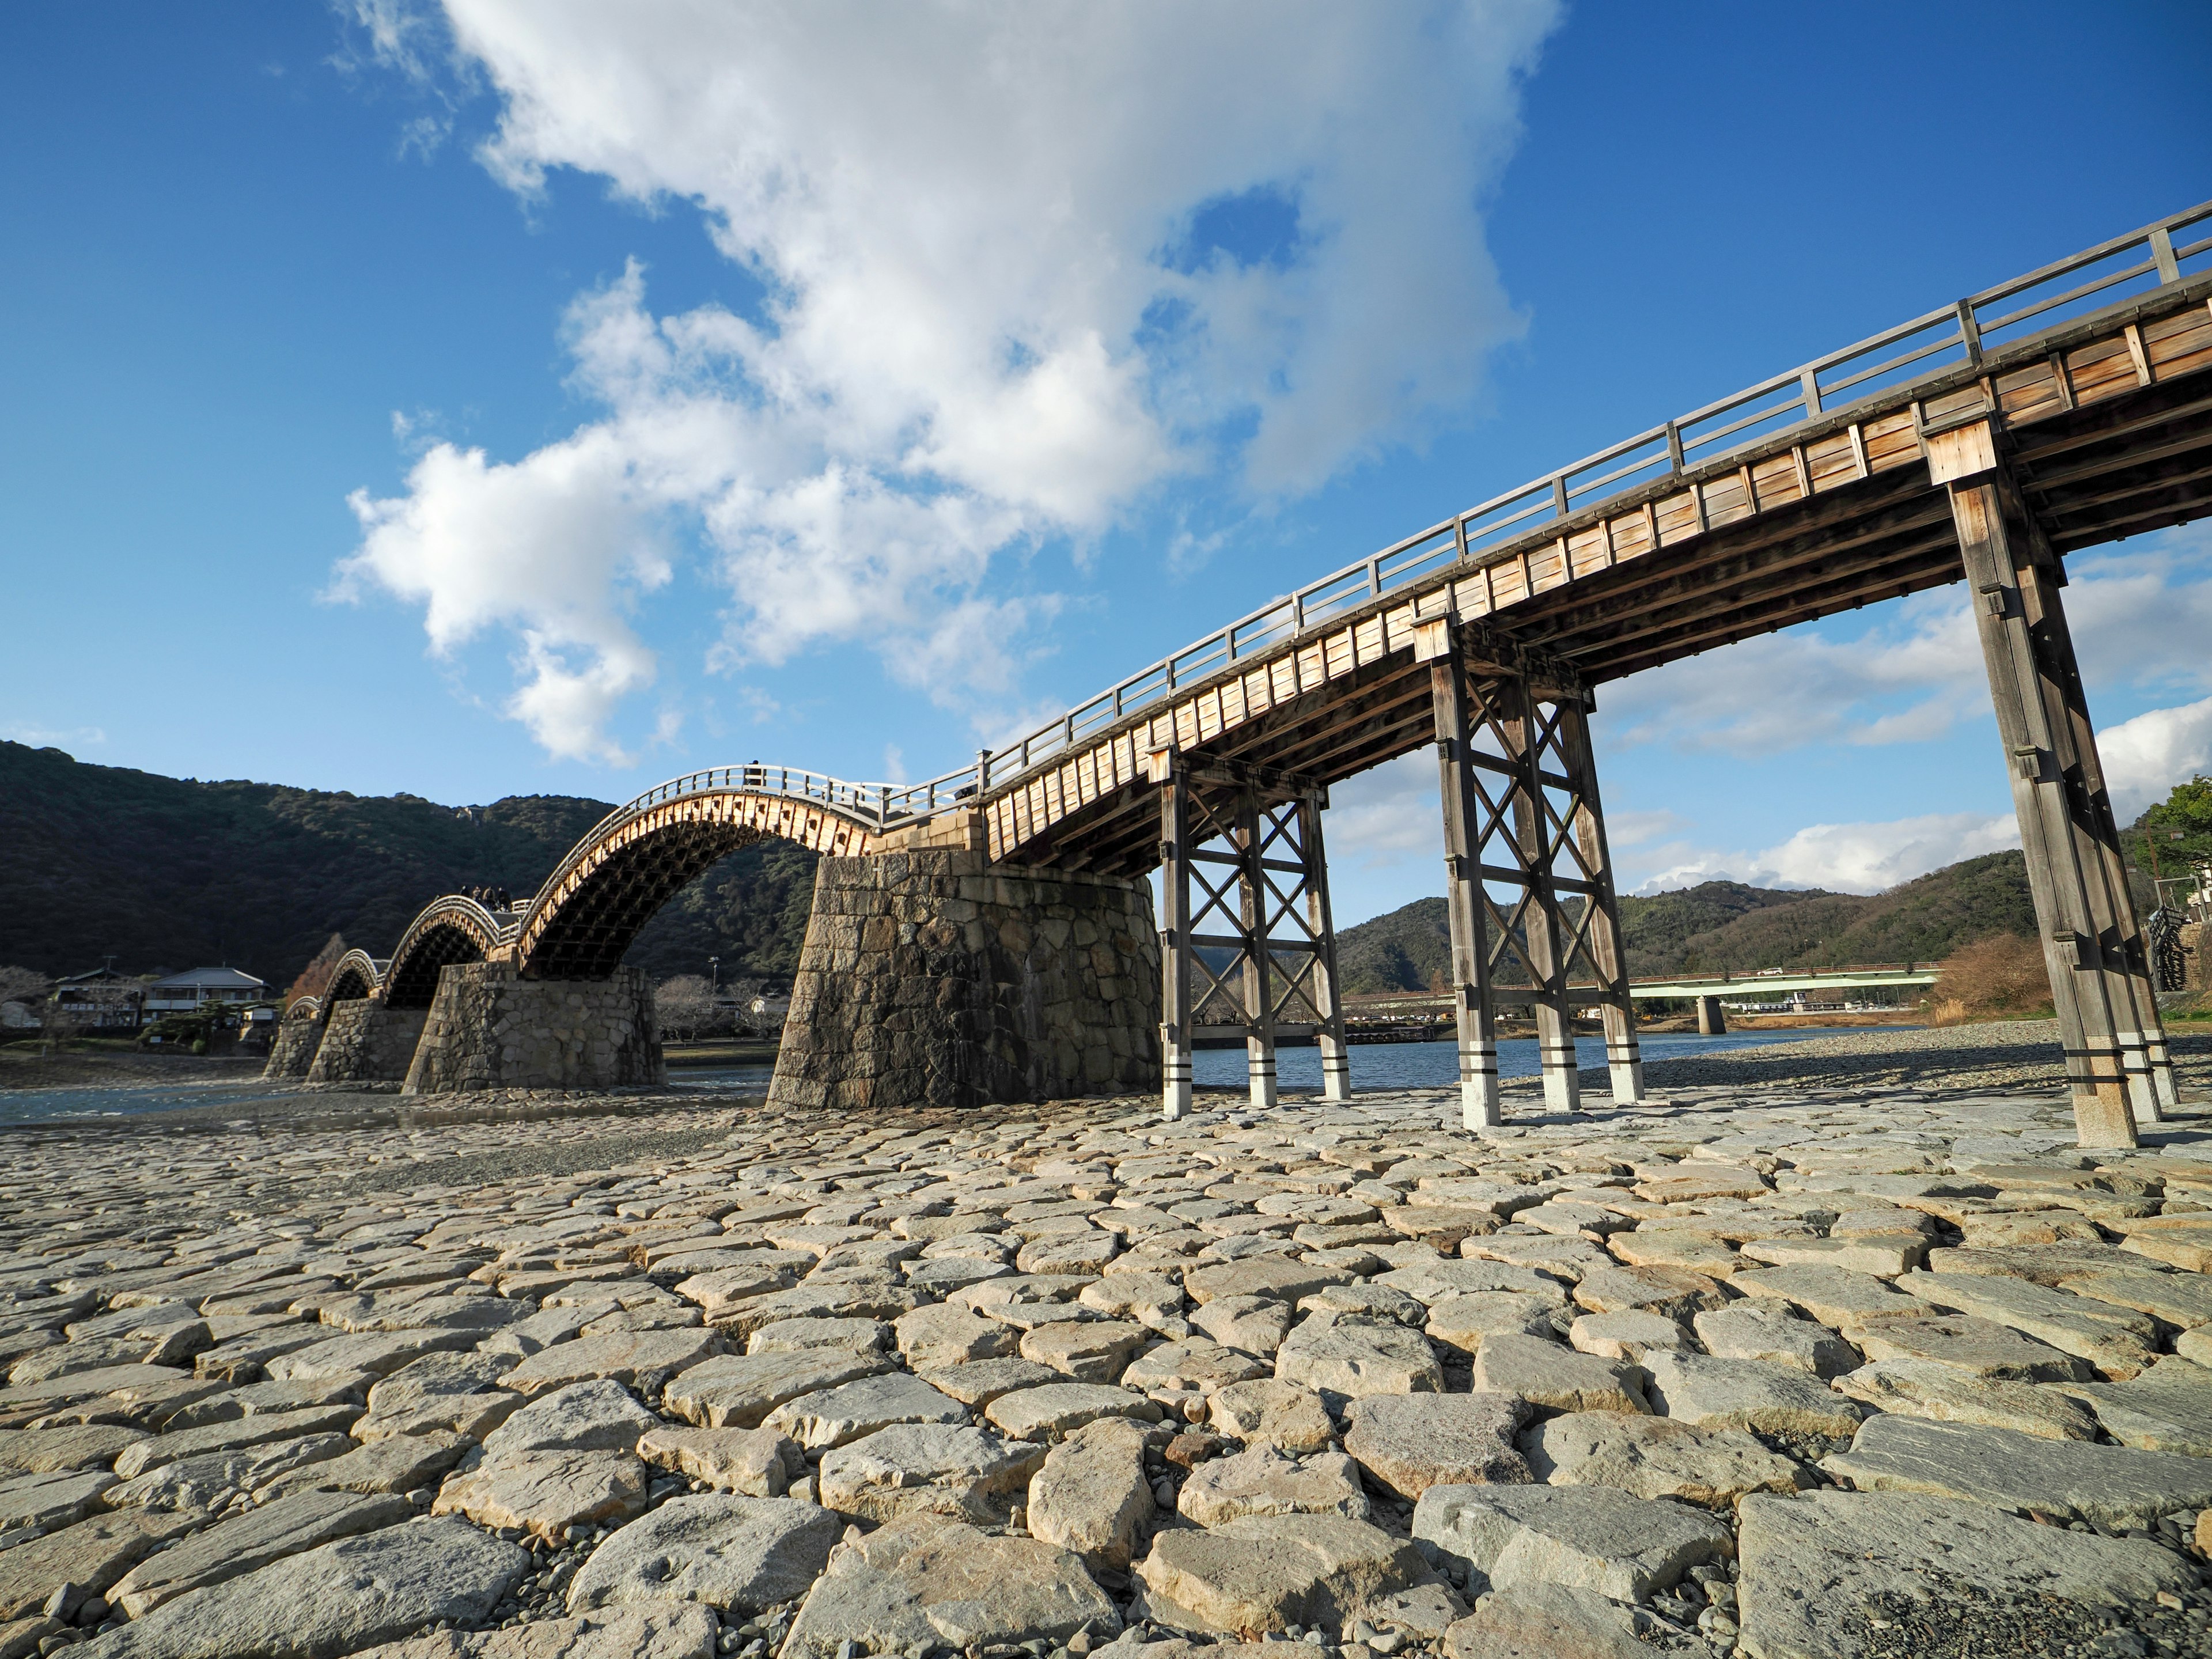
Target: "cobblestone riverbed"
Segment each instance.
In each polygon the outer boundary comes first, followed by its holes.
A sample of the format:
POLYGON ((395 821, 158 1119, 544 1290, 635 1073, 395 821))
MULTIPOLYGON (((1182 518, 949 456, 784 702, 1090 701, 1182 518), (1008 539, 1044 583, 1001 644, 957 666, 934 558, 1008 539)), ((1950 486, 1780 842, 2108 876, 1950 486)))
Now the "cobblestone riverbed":
POLYGON ((1654 1072, 1654 1103, 1556 1118, 1517 1085, 1503 1133, 1477 1140, 1442 1090, 1286 1102, 1262 1114, 1222 1093, 1172 1126, 1146 1099, 869 1117, 777 1112, 735 1097, 487 1098, 430 1120, 375 1100, 9 1132, 0 1197, 0 1656, 550 1659, 1066 1659, 1256 1658, 1296 1642, 1320 1658, 2212 1655, 2212 1116, 2160 1125, 2130 1153, 2076 1152, 2064 1100, 2044 1074, 1935 1040, 1874 1066, 1770 1050, 1654 1072))

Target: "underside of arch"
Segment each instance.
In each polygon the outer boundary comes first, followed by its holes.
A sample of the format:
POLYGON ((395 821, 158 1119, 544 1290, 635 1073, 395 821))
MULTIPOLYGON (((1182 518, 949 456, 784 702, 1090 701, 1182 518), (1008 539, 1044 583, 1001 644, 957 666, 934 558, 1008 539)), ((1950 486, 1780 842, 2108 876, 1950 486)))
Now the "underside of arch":
POLYGON ((332 1012, 341 1003, 365 999, 374 994, 382 978, 377 963, 362 950, 350 950, 342 957, 320 998, 317 1018, 326 1025, 332 1012))
POLYGON ((522 939, 520 969, 532 978, 601 980, 611 975, 642 928, 678 892, 725 857, 765 837, 768 831, 725 818, 682 818, 647 827, 596 854, 579 867, 543 919, 533 915, 522 939))
POLYGON ((449 963, 483 961, 489 953, 489 942, 477 931, 455 920, 441 919, 411 930, 401 954, 396 955, 384 983, 383 1001, 392 1008, 426 1009, 431 1006, 441 970, 449 963))

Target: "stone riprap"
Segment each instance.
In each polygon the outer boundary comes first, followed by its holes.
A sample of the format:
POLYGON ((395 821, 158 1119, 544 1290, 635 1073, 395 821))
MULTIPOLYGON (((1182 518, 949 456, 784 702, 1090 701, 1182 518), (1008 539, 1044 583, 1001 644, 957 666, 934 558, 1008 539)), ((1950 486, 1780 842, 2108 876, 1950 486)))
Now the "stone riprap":
POLYGON ((297 1013, 282 1021, 271 1042, 270 1055, 263 1074, 265 1080, 304 1079, 308 1074, 324 1033, 319 1019, 297 1013))
POLYGON ((1553 1118, 1517 1084, 1502 1133, 1467 1136, 1444 1091, 1290 1101, 1264 1115, 1225 1094, 1172 1126, 1144 1097, 857 1114, 705 1097, 483 1095, 434 1127, 400 1116, 389 1097, 321 1095, 298 1118, 15 1130, 0 1176, 0 1653, 514 1659, 559 1653, 752 1659, 1194 1657, 1289 1638, 1315 1659, 1490 1659, 1500 1654, 2211 1656, 2212 1457, 2209 1277, 2171 1259, 2212 1224, 2212 1123, 2179 1119, 2128 1153, 2078 1153, 2059 1093, 1938 1088, 1685 1088, 1668 1104, 1553 1118))
POLYGON ((981 853, 931 851, 886 856, 823 859, 769 1098, 775 1107, 853 1109, 970 1106, 987 1101, 1040 1102, 1144 1089, 1158 1079, 1159 969, 1158 940, 1147 882, 991 864, 981 853))
POLYGON ((504 963, 452 963, 441 970, 434 1000, 405 1078, 403 1093, 431 1094, 497 1090, 602 1090, 666 1083, 649 982, 641 969, 623 966, 605 981, 524 979, 504 963))

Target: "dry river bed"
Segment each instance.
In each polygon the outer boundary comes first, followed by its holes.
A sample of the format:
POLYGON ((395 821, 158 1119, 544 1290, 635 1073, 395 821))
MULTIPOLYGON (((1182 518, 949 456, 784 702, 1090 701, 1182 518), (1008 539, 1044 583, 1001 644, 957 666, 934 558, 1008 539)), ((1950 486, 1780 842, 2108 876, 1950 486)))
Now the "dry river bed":
POLYGON ((1289 1102, 1263 1115, 1224 1095, 1174 1126, 1140 1100, 839 1118, 696 1098, 499 1101, 427 1123, 365 1101, 229 1123, 201 1116, 11 1133, 0 1196, 0 1656, 259 1657, 903 1659, 1255 1659, 1300 1642, 1322 1658, 1709 1656, 2212 1655, 2212 1116, 2160 1125, 2137 1152, 2079 1154, 2033 1028, 1885 1035, 1882 1064, 1856 1066, 1819 1042, 1654 1068, 1667 1101, 1552 1118, 1532 1086, 1510 1088, 1505 1131, 1474 1139, 1443 1091, 1289 1102))

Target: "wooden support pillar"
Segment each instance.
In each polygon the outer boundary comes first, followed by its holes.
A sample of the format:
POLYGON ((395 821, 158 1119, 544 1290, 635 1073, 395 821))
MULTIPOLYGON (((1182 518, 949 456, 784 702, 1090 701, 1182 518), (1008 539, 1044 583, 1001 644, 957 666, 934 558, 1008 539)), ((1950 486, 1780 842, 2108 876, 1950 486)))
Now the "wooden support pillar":
POLYGON ((1190 910, 1190 830, 1188 787, 1179 752, 1169 749, 1153 756, 1154 776, 1160 787, 1162 893, 1161 939, 1162 993, 1163 1116, 1171 1121, 1188 1116, 1193 1106, 1190 910))
POLYGON ((1239 902, 1243 938, 1243 989, 1247 1025, 1248 1079, 1251 1103, 1255 1109, 1273 1108, 1278 1099, 1273 963, 1268 945, 1268 884, 1265 866, 1261 811, 1255 793, 1249 787, 1237 792, 1234 836, 1238 860, 1239 902))
POLYGON ((1482 832, 1481 793, 1474 769, 1471 724, 1464 671, 1458 652, 1447 642, 1440 653, 1430 657, 1432 699, 1440 769, 1448 908, 1463 1127, 1477 1133, 1502 1124, 1494 1005, 1492 994, 1478 846, 1482 832))
MULTIPOLYGON (((2065 1054, 2080 1146, 2089 1149, 2137 1145, 2137 1118, 2123 1046, 2146 1052, 2123 946, 2123 916, 2133 917, 2124 883, 2115 895, 2105 841, 2112 821, 2099 768, 2082 760, 2094 747, 2073 656, 2051 574, 2015 545, 2005 510, 2007 492, 1991 426, 1985 419, 1926 437, 1932 482, 1947 487, 1993 697, 2065 1054)), ((2148 1079, 2147 1055, 2137 1062, 2137 1098, 2148 1079)))
POLYGON ((1575 803, 1575 832, 1578 862, 1592 888, 1583 933, 1583 951, 1596 980, 1605 1036, 1610 1091, 1615 1104, 1626 1104, 1644 1099, 1644 1080, 1609 845, 1605 830, 1586 701, 1577 698, 1562 702, 1559 717, 1559 746, 1575 803))
POLYGON ((1498 724, 1516 770, 1511 802, 1514 840, 1524 890, 1519 908, 1524 956, 1534 986, 1533 1004, 1546 1103, 1550 1111, 1571 1112, 1580 1110, 1579 1066, 1572 1029, 1572 1010, 1566 988, 1567 945, 1553 871, 1552 818, 1545 796, 1543 722, 1526 680, 1515 678, 1498 681, 1495 693, 1503 706, 1498 724))
POLYGON ((1339 991, 1337 963, 1322 822, 1322 802, 1318 793, 1308 793, 1297 805, 1299 845, 1304 865, 1309 929, 1313 937, 1316 958, 1313 972, 1312 1000, 1319 1026, 1316 1035, 1321 1056, 1324 1099, 1334 1102, 1350 1101, 1352 1091, 1344 1018, 1339 991))

